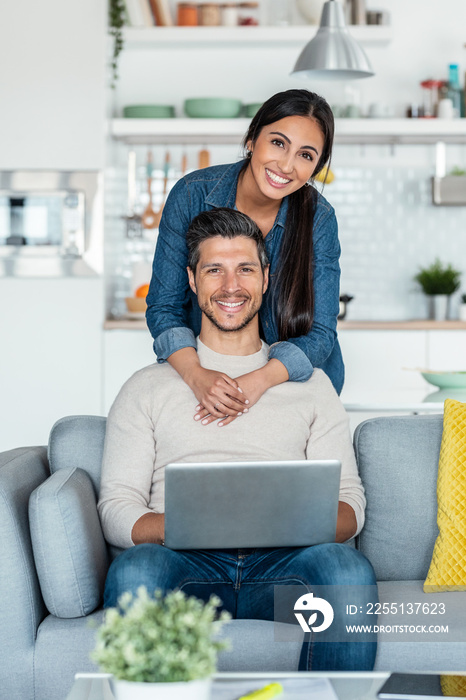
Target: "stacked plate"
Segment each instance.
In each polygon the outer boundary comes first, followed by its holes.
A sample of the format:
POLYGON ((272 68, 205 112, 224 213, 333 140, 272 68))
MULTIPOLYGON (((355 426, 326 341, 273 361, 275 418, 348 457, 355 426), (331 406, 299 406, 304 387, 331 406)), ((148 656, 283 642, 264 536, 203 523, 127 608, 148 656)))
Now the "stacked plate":
POLYGON ((240 100, 229 98, 191 98, 184 101, 184 110, 186 115, 191 118, 235 118, 240 116, 242 105, 240 100))
POLYGON ((427 370, 425 371, 421 371, 423 378, 429 383, 442 389, 466 389, 466 371, 444 371, 436 372, 427 370))
POLYGON ((171 118, 175 117, 175 106, 167 105, 148 104, 150 105, 131 105, 123 107, 123 116, 126 118, 171 118))

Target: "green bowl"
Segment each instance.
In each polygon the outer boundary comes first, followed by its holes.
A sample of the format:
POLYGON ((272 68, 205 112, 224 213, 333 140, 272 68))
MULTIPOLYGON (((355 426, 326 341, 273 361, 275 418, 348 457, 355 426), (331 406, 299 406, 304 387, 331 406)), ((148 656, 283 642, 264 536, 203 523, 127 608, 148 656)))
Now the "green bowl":
POLYGON ((457 389, 466 388, 466 371, 453 371, 447 372, 421 372, 424 379, 431 384, 442 389, 457 389))
POLYGON ((235 118, 240 116, 242 105, 240 100, 229 98, 193 98, 191 99, 186 99, 184 103, 184 110, 187 116, 193 118, 235 118))
POLYGON ((249 118, 253 118, 262 105, 262 103, 251 103, 253 104, 244 105, 244 116, 249 118))
POLYGON ((123 116, 126 118, 171 118, 175 117, 175 108, 170 105, 161 105, 154 104, 150 105, 131 105, 123 108, 123 116))

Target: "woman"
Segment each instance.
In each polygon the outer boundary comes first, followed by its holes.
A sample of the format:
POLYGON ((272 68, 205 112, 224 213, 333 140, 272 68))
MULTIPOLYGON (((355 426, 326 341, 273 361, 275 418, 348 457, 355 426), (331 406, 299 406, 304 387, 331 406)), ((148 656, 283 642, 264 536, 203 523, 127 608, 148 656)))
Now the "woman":
POLYGON ((147 322, 154 339, 154 349, 159 362, 168 361, 192 389, 199 402, 194 418, 206 424, 221 418, 219 425, 226 425, 258 401, 267 389, 285 381, 306 381, 311 375, 314 367, 320 367, 327 373, 339 394, 343 385, 344 368, 336 333, 339 305, 340 249, 334 210, 313 186, 314 177, 330 162, 334 131, 334 118, 328 103, 318 95, 302 89, 292 89, 275 95, 265 102, 254 117, 244 140, 247 157, 239 163, 211 167, 191 173, 176 183, 167 200, 161 222, 148 297, 147 322), (249 215, 258 225, 264 237, 270 262, 271 283, 260 310, 261 332, 270 349, 268 363, 261 369, 235 379, 201 367, 197 356, 195 339, 200 330, 201 314, 195 298, 188 286, 186 232, 190 222, 198 213, 218 207, 231 207, 249 215))

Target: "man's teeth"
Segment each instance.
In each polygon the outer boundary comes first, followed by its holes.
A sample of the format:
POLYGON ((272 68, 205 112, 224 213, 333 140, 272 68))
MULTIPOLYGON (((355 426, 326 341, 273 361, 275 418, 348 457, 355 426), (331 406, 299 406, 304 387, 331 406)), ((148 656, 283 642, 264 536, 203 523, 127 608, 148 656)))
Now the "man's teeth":
POLYGON ((286 184, 291 181, 290 180, 290 179, 283 178, 279 176, 267 169, 266 168, 266 172, 269 178, 274 182, 278 184, 286 184))
POLYGON ((219 303, 226 306, 231 307, 236 307, 241 305, 245 302, 244 301, 232 303, 233 302, 228 302, 219 300, 218 304, 219 303))

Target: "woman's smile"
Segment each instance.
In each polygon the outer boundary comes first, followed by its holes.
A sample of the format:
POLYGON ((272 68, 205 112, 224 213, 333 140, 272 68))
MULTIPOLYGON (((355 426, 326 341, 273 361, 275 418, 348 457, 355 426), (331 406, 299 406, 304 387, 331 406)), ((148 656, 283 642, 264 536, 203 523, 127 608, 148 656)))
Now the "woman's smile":
POLYGON ((272 186, 279 187, 283 187, 288 185, 291 181, 291 179, 280 175, 273 171, 268 168, 265 168, 266 175, 272 186))

